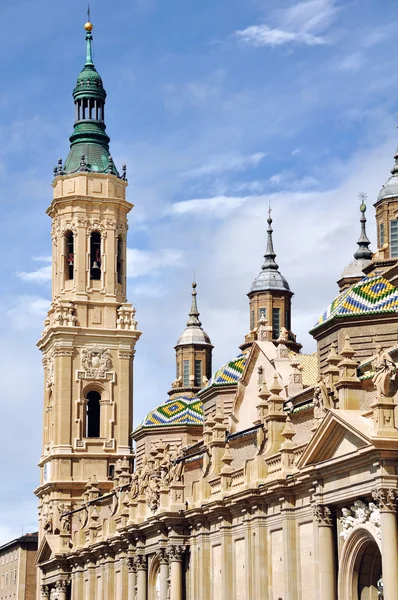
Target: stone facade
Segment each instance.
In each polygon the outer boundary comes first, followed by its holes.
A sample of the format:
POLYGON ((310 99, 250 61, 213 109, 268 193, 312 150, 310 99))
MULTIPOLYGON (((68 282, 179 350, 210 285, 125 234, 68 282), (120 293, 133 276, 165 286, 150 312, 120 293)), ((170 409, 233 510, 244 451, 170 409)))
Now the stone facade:
POLYGON ((53 223, 53 301, 40 342, 45 373, 43 454, 40 459, 41 479, 36 492, 39 499, 39 598, 45 600, 331 600, 398 599, 398 546, 396 504, 398 493, 398 432, 395 421, 398 376, 396 364, 398 293, 394 283, 397 263, 389 237, 367 267, 358 300, 348 295, 355 288, 348 285, 333 306, 342 312, 328 311, 313 330, 318 343, 317 355, 303 355, 291 329, 291 290, 275 261, 270 214, 264 266, 249 292, 250 329, 239 356, 208 377, 207 366, 203 388, 198 391, 191 363, 188 373, 190 386, 180 386, 181 360, 198 357, 210 364, 212 346, 199 321, 196 300, 187 327, 176 346, 177 378, 168 399, 132 434, 132 387, 135 346, 139 336, 134 309, 125 297, 125 238, 130 205, 125 199, 126 181, 118 175, 112 162, 107 172, 93 172, 83 159, 79 172, 55 171, 54 199, 48 211, 53 223), (178 390, 189 391, 183 404, 178 390), (137 449, 136 461, 131 445, 130 433, 137 449))

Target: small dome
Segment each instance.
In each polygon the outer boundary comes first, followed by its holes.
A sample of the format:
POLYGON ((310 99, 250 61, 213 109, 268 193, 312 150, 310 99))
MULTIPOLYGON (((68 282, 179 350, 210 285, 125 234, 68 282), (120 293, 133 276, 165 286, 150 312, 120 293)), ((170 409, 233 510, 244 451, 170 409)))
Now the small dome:
POLYGON ((236 385, 241 377, 244 371, 249 354, 249 351, 244 351, 235 358, 218 369, 204 387, 200 390, 199 394, 211 387, 222 387, 232 385, 236 385))
POLYGON ((105 99, 106 95, 101 77, 94 67, 84 67, 77 79, 76 87, 73 92, 74 97, 87 96, 102 97, 100 98, 105 99))
POLYGON ((349 278, 364 277, 363 269, 364 269, 371 263, 370 259, 359 258, 361 259, 356 259, 352 261, 346 266, 341 275, 340 279, 349 278))
POLYGON ((398 197, 398 176, 395 174, 389 178, 387 182, 383 186, 379 193, 378 197, 378 201, 387 198, 394 197, 398 197))
POLYGON ((191 325, 185 329, 179 338, 177 342, 177 346, 184 345, 198 344, 202 344, 211 345, 210 339, 206 332, 200 327, 191 325))
POLYGON ((272 290, 290 291, 289 285, 286 279, 276 270, 262 270, 259 274, 255 279, 250 289, 250 292, 272 290))

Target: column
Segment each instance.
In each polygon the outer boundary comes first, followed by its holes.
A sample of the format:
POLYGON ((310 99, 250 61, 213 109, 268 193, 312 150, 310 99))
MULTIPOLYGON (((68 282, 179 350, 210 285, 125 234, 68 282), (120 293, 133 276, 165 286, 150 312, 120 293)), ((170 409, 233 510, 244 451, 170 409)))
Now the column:
POLYGON ((397 532, 396 511, 397 489, 378 489, 373 492, 373 497, 378 503, 380 511, 381 523, 382 570, 384 600, 398 600, 398 553, 397 532))
POLYGON ((319 562, 318 566, 319 572, 319 593, 321 600, 336 600, 337 596, 336 583, 336 571, 334 545, 334 535, 332 514, 330 508, 323 505, 318 504, 314 506, 314 517, 318 524, 319 556, 319 562))
POLYGON ((58 597, 57 595, 58 600, 67 600, 67 596, 66 595, 68 582, 64 580, 61 580, 56 582, 56 589, 58 593, 58 597))
POLYGON ((128 560, 128 600, 135 600, 136 596, 137 575, 135 563, 134 558, 130 557, 128 560))
POLYGON ((146 600, 147 596, 147 561, 145 555, 136 555, 135 560, 135 565, 137 572, 137 600, 146 600))
POLYGON ((182 561, 185 547, 180 545, 173 545, 169 547, 170 576, 171 581, 170 588, 170 600, 182 600, 182 561))
POLYGON ((161 548, 158 554, 160 566, 160 600, 167 600, 168 592, 169 565, 168 557, 167 552, 165 548, 161 548))

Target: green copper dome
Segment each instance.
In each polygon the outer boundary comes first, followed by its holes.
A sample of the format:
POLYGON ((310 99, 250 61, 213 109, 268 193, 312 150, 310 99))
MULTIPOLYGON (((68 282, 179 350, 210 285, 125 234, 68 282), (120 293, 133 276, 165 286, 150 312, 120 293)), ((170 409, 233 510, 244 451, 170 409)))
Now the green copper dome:
POLYGON ((95 68, 92 56, 92 27, 89 22, 91 29, 86 27, 86 37, 87 47, 85 64, 79 76, 73 93, 76 109, 76 119, 73 132, 70 138, 71 145, 69 154, 63 167, 63 174, 68 174, 80 171, 85 171, 103 173, 109 173, 120 176, 110 155, 109 148, 110 139, 106 132, 106 127, 104 119, 104 111, 106 94, 101 77, 95 68))

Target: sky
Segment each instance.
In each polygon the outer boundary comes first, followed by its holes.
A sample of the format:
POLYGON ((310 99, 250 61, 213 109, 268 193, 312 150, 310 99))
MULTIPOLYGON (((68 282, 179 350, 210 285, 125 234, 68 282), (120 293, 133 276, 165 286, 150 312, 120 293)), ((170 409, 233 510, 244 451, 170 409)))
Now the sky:
MULTIPOLYGON (((308 353, 317 347, 308 331, 338 292, 336 281, 355 251, 359 232, 359 192, 368 194, 368 233, 375 250, 374 201, 392 166, 397 143, 398 79, 395 75, 398 10, 397 0, 138 0, 91 0, 95 64, 107 89, 106 122, 115 165, 128 164, 128 198, 135 206, 129 218, 128 257, 128 298, 136 308, 141 337, 135 359, 134 419, 137 426, 151 409, 165 401, 175 374, 174 346, 187 321, 190 304, 190 286, 195 272, 201 320, 214 345, 213 370, 235 357, 249 327, 248 291, 261 266, 265 249, 267 210, 271 203, 277 261, 293 292, 292 328, 308 353)), ((37 502, 32 490, 38 485, 41 444, 43 376, 40 353, 36 346, 51 296, 49 257, 51 253, 50 218, 44 213, 52 200, 52 170, 59 157, 67 157, 74 116, 72 89, 84 63, 86 4, 80 0, 2 0, 0 6, 0 187, 2 255, 0 266, 1 395, 3 428, 0 440, 0 544, 36 528, 37 502)))

